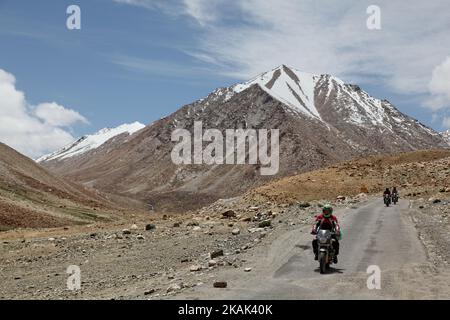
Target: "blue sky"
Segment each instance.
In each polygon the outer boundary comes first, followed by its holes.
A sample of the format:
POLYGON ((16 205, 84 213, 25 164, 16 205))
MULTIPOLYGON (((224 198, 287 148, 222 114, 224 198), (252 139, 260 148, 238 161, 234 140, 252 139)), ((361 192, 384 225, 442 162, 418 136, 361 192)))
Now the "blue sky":
MULTIPOLYGON (((33 118, 35 110, 56 110, 40 105, 45 102, 56 102, 66 120, 64 126, 56 124, 52 132, 65 131, 59 145, 80 135, 127 122, 139 121, 147 124, 173 112, 182 106, 203 97, 216 88, 236 83, 284 63, 308 72, 333 74, 348 82, 360 84, 362 88, 378 98, 387 98, 401 110, 437 130, 450 126, 447 116, 450 96, 450 29, 448 1, 435 1, 430 4, 411 1, 409 6, 380 1, 383 29, 370 32, 365 26, 369 1, 342 1, 338 4, 328 0, 318 1, 194 0, 93 0, 76 1, 44 0, 40 1, 0 0, 0 69, 14 77, 15 81, 7 77, 8 92, 15 94, 20 91, 24 93, 25 114, 33 118), (66 25, 66 9, 71 3, 81 7, 81 30, 67 30, 66 25), (79 113, 66 113, 69 109, 79 113)), ((20 150, 33 156, 56 147, 56 144, 44 144, 31 152, 14 140, 20 150)), ((0 132, 0 138, 18 136, 17 132, 7 133, 4 125, 0 132)), ((48 118, 41 116, 38 121, 48 123, 48 118)))

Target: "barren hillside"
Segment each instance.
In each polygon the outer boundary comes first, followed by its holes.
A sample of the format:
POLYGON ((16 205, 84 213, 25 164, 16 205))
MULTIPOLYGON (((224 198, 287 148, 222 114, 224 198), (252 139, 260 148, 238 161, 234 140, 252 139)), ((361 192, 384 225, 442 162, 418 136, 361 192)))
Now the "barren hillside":
POLYGON ((99 221, 109 221, 117 211, 113 210, 114 205, 103 195, 67 181, 53 175, 30 159, 24 156, 7 146, 0 143, 0 230, 6 230, 14 228, 28 228, 53 227, 99 221))

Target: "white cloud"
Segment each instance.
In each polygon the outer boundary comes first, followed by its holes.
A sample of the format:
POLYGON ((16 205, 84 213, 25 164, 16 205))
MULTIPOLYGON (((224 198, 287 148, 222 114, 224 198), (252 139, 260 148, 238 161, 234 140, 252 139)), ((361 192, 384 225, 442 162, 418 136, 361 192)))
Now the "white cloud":
POLYGON ((214 1, 208 0, 183 0, 183 4, 185 5, 185 10, 186 14, 194 18, 199 24, 204 26, 208 23, 215 21, 217 18, 217 8, 218 4, 223 1, 218 0, 214 1))
POLYGON ((442 122, 442 126, 446 129, 450 129, 450 117, 444 117, 442 122))
POLYGON ((441 109, 445 107, 450 107, 450 56, 448 56, 442 63, 435 68, 432 74, 432 78, 429 84, 429 89, 431 94, 431 98, 427 101, 427 105, 434 110, 441 109))
POLYGON ((76 111, 69 109, 67 109, 60 105, 54 102, 50 103, 41 103, 35 108, 34 112, 39 119, 43 120, 45 124, 52 126, 62 127, 71 125, 77 122, 81 122, 87 124, 88 122, 85 118, 76 111))
POLYGON ((124 4, 126 4, 153 10, 159 10, 171 16, 187 16, 194 19, 199 25, 204 26, 207 24, 217 20, 219 16, 217 13, 219 5, 223 3, 231 3, 231 1, 221 0, 113 0, 113 2, 124 4))
POLYGON ((0 141, 12 147, 22 153, 30 157, 35 158, 45 153, 58 149, 74 140, 74 138, 68 131, 69 126, 78 122, 87 123, 87 120, 77 112, 54 103, 42 103, 35 107, 31 106, 26 100, 24 93, 16 89, 16 79, 12 74, 0 69, 0 141))
POLYGON ((287 64, 311 73, 331 73, 353 83, 375 82, 384 85, 389 92, 403 94, 428 95, 434 86, 429 87, 433 69, 445 59, 450 52, 450 26, 446 12, 450 12, 450 3, 446 0, 438 0, 425 2, 421 0, 401 1, 378 0, 376 4, 381 8, 381 30, 368 30, 366 24, 368 16, 366 10, 368 6, 374 4, 372 0, 323 0, 319 2, 311 0, 300 1, 296 0, 234 0, 225 1, 179 0, 178 3, 183 5, 178 15, 188 15, 200 23, 202 34, 198 36, 197 51, 191 55, 205 61, 214 61, 218 71, 223 74, 243 79, 247 79, 281 64, 287 64))

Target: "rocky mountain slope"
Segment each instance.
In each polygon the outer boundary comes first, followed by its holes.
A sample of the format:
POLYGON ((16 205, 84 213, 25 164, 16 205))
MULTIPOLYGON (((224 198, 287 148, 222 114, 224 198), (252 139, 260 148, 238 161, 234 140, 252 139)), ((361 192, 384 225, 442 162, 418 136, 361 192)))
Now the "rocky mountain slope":
POLYGON ((0 143, 0 231, 16 228, 23 228, 54 227, 103 221, 107 221, 115 215, 114 205, 103 196, 96 192, 91 191, 79 185, 74 184, 53 175, 30 159, 24 156, 7 146, 0 143))
POLYGON ((448 143, 450 146, 450 130, 445 130, 447 131, 441 132, 441 136, 445 137, 444 138, 448 143))
POLYGON ((323 167, 327 165, 363 155, 449 147, 441 135, 400 112, 388 101, 375 99, 357 86, 347 84, 333 76, 308 74, 283 65, 271 71, 264 73, 245 83, 218 89, 205 98, 183 107, 176 112, 150 125, 131 136, 118 136, 96 149, 75 157, 43 161, 42 164, 54 172, 74 180, 105 191, 139 199, 151 204, 157 209, 186 209, 198 207, 218 199, 235 195, 273 179, 323 167), (260 165, 174 165, 170 156, 175 143, 171 141, 171 133, 179 127, 193 132, 194 121, 202 121, 204 129, 217 129, 224 133, 226 129, 280 129, 280 167, 276 176, 260 176, 260 165))

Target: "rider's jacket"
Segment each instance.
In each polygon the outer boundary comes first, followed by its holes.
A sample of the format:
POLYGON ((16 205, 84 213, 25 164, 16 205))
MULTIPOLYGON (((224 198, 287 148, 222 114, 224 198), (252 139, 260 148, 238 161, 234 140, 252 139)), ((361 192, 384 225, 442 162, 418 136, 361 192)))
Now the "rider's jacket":
POLYGON ((316 217, 315 224, 313 227, 313 232, 315 233, 319 229, 334 231, 337 233, 341 232, 340 231, 340 227, 336 216, 332 215, 328 218, 327 218, 323 216, 325 215, 321 214, 317 216, 316 217))

